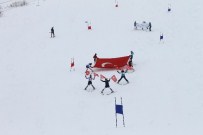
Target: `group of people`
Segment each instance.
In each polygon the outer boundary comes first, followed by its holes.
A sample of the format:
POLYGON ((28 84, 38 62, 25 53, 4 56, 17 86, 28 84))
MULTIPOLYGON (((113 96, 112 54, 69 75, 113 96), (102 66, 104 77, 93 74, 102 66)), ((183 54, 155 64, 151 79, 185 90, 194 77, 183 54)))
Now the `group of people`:
MULTIPOLYGON (((137 27, 141 27, 142 31, 144 28, 142 27, 146 25, 142 25, 147 23, 145 22, 144 22, 141 24, 136 23, 136 20, 134 23, 134 27, 137 28, 137 27)), ((151 22, 149 22, 146 28, 149 29, 150 32, 152 27, 151 22)), ((163 33, 161 33, 160 36, 160 42, 163 41, 164 37, 163 39, 163 33)), ((171 4, 169 4, 168 7, 167 11, 170 12, 171 12, 171 4)))
MULTIPOLYGON (((93 85, 92 81, 95 80, 95 75, 93 75, 94 71, 92 70, 93 66, 92 68, 92 63, 88 63, 86 66, 86 72, 89 71, 87 72, 91 71, 92 72, 87 75, 85 75, 85 77, 88 81, 87 85, 84 90, 88 90, 87 89, 90 85, 93 89, 94 90, 95 90, 95 86, 93 85)), ((105 87, 104 87, 101 92, 103 95, 104 90, 107 88, 109 88, 111 91, 112 94, 114 92, 110 86, 110 84, 109 84, 111 79, 106 78, 102 79, 100 77, 100 81, 104 82, 105 83, 105 87)), ((124 70, 122 69, 121 71, 117 71, 121 76, 119 80, 117 81, 118 85, 123 78, 128 84, 129 82, 125 75, 128 71, 129 70, 124 70)), ((132 50, 130 53, 130 58, 128 63, 130 67, 131 66, 132 67, 133 66, 132 61, 134 54, 134 53, 132 50)), ((93 57, 94 61, 95 63, 96 61, 98 57, 97 58, 97 53, 95 53, 93 57)))
POLYGON ((149 29, 147 30, 151 31, 152 26, 151 22, 148 23, 144 21, 141 23, 137 23, 135 20, 134 25, 135 30, 136 29, 140 29, 144 30, 149 29))
MULTIPOLYGON (((135 28, 140 27, 143 29, 143 27, 146 27, 150 32, 152 27, 151 22, 147 23, 145 21, 141 24, 136 23, 136 20, 134 23, 135 28)), ((87 90, 88 86, 92 85, 93 90, 95 90, 95 88, 92 83, 92 79, 93 80, 95 79, 95 75, 93 79, 92 74, 90 74, 89 77, 85 76, 86 79, 88 79, 88 83, 86 87, 85 86, 85 90, 87 90)), ((122 75, 121 76, 119 80, 118 79, 117 84, 118 82, 119 84, 122 79, 126 79, 125 80, 128 84, 129 82, 126 77, 125 74, 126 72, 127 74, 127 69, 126 71, 122 70, 121 71, 117 71, 117 72, 122 75)), ((105 78, 104 80, 100 79, 101 81, 105 83, 105 87, 106 88, 102 89, 101 93, 103 93, 104 89, 109 88, 113 94, 114 91, 110 88, 109 81, 110 83, 110 79, 105 78)), ((130 58, 128 62, 128 66, 133 67, 133 63, 132 62, 134 54, 133 50, 132 52, 131 50, 130 58)), ((92 63, 90 63, 86 65, 86 70, 87 68, 86 72, 88 69, 92 72, 93 72, 92 67, 92 63)), ((51 27, 51 38, 54 38, 55 37, 54 28, 55 27, 51 27)), ((96 63, 98 56, 97 58, 97 53, 95 53, 93 57, 94 61, 94 63, 96 63)), ((160 36, 160 41, 164 40, 163 39, 163 33, 161 33, 160 36)), ((168 10, 169 13, 171 10, 171 5, 169 5, 168 10)))
MULTIPOLYGON (((95 81, 95 75, 94 78, 92 74, 91 74, 88 76, 85 75, 85 78, 89 80, 88 81, 87 85, 84 90, 88 90, 86 89, 90 86, 92 86, 93 90, 95 90, 95 88, 92 82, 94 79, 95 81)), ((104 87, 101 92, 103 95, 104 90, 107 88, 109 88, 111 91, 112 94, 114 92, 110 86, 109 82, 110 82, 111 79, 105 78, 103 79, 101 79, 99 80, 105 83, 105 87, 104 87)), ((127 73, 127 69, 126 71, 122 70, 121 71, 117 71, 120 75, 121 73, 121 76, 119 80, 117 81, 118 85, 119 83, 122 79, 125 79, 128 84, 129 82, 126 77, 125 74, 127 73)))
MULTIPOLYGON (((94 78, 92 74, 90 74, 88 78, 85 74, 85 78, 88 79, 88 83, 84 90, 88 90, 86 89, 90 86, 92 86, 93 90, 95 90, 95 88, 93 84, 92 85, 92 80, 95 80, 95 75, 94 78)), ((111 88, 109 84, 110 80, 110 79, 105 78, 104 80, 100 79, 102 82, 105 82, 105 87, 106 88, 102 89, 101 93, 103 94, 104 89, 109 88, 111 91, 112 94, 114 92, 111 88)))

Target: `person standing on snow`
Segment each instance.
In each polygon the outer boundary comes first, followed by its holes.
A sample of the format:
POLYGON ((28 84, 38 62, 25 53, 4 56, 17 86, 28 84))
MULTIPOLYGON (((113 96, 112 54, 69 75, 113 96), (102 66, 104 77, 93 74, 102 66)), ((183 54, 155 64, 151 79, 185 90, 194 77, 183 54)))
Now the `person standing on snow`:
POLYGON ((51 38, 54 38, 55 36, 54 31, 54 27, 52 27, 51 30, 51 38))
POLYGON ((137 24, 135 20, 134 24, 134 28, 136 28, 137 24))
POLYGON ((129 67, 133 67, 132 59, 129 59, 128 64, 129 67))
POLYGON ((96 61, 98 57, 97 58, 97 53, 95 53, 93 57, 94 59, 95 64, 96 62, 96 61))
POLYGON ((134 52, 133 51, 129 52, 131 53, 130 56, 131 61, 133 58, 134 52))
POLYGON ((152 28, 151 22, 149 22, 149 31, 151 31, 151 26, 152 28))
POLYGON ((121 78, 119 79, 117 83, 119 84, 120 81, 124 78, 128 84, 130 82, 126 79, 125 74, 126 72, 127 74, 127 69, 126 71, 122 70, 120 71, 122 72, 117 71, 120 75, 121 73, 121 78))
POLYGON ((94 91, 95 89, 95 88, 92 83, 92 80, 96 79, 94 78, 96 77, 92 78, 92 77, 91 73, 89 77, 85 76, 86 79, 88 79, 88 83, 86 87, 85 86, 85 91, 90 84, 93 88, 94 91))
POLYGON ((109 84, 110 80, 110 79, 105 78, 105 80, 104 81, 102 80, 100 81, 104 82, 105 82, 105 88, 100 92, 103 94, 104 89, 109 88, 111 91, 111 93, 115 92, 111 89, 109 84))
POLYGON ((160 43, 163 39, 163 34, 164 33, 160 34, 160 43))
POLYGON ((171 5, 169 4, 168 8, 168 12, 171 12, 171 5))

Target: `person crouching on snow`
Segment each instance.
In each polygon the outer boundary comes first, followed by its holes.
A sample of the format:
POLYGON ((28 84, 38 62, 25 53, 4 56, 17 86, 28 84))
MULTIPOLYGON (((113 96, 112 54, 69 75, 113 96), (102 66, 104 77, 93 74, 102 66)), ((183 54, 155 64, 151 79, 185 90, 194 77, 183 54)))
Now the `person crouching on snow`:
POLYGON ((115 92, 111 89, 109 84, 110 80, 110 79, 105 78, 105 80, 104 81, 102 80, 100 81, 104 82, 105 82, 105 88, 100 92, 103 94, 104 89, 109 88, 111 91, 111 93, 115 92))
POLYGON ((85 91, 90 84, 93 88, 94 91, 95 89, 95 88, 92 83, 92 80, 96 79, 94 78, 96 77, 92 78, 92 77, 91 73, 89 77, 85 76, 86 79, 88 79, 88 83, 86 87, 85 86, 85 91))
POLYGON ((127 74, 127 69, 126 71, 122 70, 120 71, 122 72, 117 71, 120 75, 121 73, 121 78, 119 79, 117 83, 119 84, 120 81, 124 78, 128 84, 130 82, 126 79, 125 74, 126 72, 127 74))
POLYGON ((93 69, 92 64, 93 63, 90 63, 86 65, 86 72, 89 68, 93 73, 92 67, 93 69))

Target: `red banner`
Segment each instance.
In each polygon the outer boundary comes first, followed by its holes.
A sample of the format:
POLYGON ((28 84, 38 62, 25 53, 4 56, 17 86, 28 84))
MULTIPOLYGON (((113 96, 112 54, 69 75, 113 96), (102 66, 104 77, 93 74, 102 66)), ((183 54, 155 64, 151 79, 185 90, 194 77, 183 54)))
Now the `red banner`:
POLYGON ((97 58, 96 62, 94 66, 94 67, 99 68, 115 68, 122 67, 128 64, 128 63, 130 56, 123 56, 125 57, 111 58, 97 58))

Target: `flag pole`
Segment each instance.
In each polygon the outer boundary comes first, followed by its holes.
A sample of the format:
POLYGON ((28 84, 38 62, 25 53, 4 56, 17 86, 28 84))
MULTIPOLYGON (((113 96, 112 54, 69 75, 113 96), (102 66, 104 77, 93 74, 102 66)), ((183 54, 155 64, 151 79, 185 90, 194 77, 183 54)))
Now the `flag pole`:
POLYGON ((115 111, 116 123, 116 129, 117 127, 117 119, 116 106, 116 96, 115 98, 115 111))
MULTIPOLYGON (((122 114, 123 116, 123 125, 125 128, 125 122, 124 117, 124 113, 122 114)), ((122 100, 122 96, 121 98, 121 104, 123 108, 122 100)))

